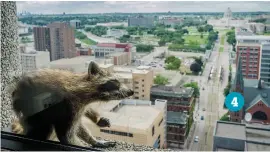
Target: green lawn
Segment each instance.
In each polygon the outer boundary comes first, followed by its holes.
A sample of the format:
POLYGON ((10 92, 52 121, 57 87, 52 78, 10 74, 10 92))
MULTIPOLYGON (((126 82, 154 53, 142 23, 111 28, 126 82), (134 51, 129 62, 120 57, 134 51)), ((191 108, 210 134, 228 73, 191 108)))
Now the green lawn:
POLYGON ((96 42, 88 38, 84 38, 86 39, 81 39, 79 40, 86 44, 91 45, 93 45, 98 44, 96 42))
MULTIPOLYGON (((189 32, 189 34, 194 35, 201 35, 201 33, 196 30, 198 29, 194 26, 190 26, 192 27, 185 27, 182 29, 187 29, 189 32)), ((207 36, 208 34, 208 32, 203 32, 203 35, 207 36)))
POLYGON ((225 41, 225 35, 222 35, 221 38, 221 45, 224 45, 225 41))
POLYGON ((264 33, 264 35, 269 36, 270 36, 270 33, 264 33))
POLYGON ((219 52, 223 52, 224 51, 224 47, 220 47, 219 50, 219 52))
POLYGON ((200 35, 186 35, 185 37, 184 35, 185 43, 188 44, 193 43, 193 42, 198 44, 199 45, 203 44, 207 44, 207 36, 203 36, 203 38, 200 37, 200 35))

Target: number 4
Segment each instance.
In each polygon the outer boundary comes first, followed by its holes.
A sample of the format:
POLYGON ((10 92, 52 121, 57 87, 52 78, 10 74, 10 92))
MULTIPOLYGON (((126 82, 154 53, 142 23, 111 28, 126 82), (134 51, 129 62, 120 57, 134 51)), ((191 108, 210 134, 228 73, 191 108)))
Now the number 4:
POLYGON ((231 103, 233 106, 234 107, 238 107, 237 97, 234 97, 231 103))

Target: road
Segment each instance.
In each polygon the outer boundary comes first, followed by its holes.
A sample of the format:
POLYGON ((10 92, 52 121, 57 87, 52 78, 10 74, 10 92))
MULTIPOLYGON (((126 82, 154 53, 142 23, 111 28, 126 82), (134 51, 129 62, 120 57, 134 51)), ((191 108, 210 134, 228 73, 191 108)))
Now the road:
POLYGON ((153 58, 159 55, 165 51, 166 53, 168 51, 168 47, 155 47, 154 51, 150 53, 145 56, 144 56, 139 60, 143 60, 145 65, 149 64, 150 63, 156 59, 153 58))
POLYGON ((214 127, 216 122, 222 115, 226 113, 226 110, 223 110, 223 103, 224 99, 223 94, 223 90, 227 84, 228 79, 229 63, 229 51, 228 53, 229 46, 226 42, 224 45, 224 52, 219 52, 220 43, 216 43, 214 50, 206 66, 201 78, 197 78, 199 79, 201 88, 204 87, 204 90, 200 90, 200 96, 198 105, 198 109, 195 111, 195 115, 198 115, 194 123, 196 125, 193 137, 191 141, 190 146, 188 150, 193 151, 212 151, 213 139, 213 135, 214 127), (224 79, 221 83, 217 75, 219 68, 222 64, 225 70, 224 75, 224 79), (213 79, 208 82, 208 76, 210 72, 212 66, 215 66, 215 74, 213 75, 213 79), (194 142, 195 136, 199 136, 199 142, 194 142), (204 120, 200 120, 200 116, 204 116, 204 120), (201 110, 205 107, 205 111, 201 110))
POLYGON ((105 38, 97 36, 89 32, 85 32, 84 30, 77 30, 80 31, 85 34, 88 38, 99 43, 119 43, 119 40, 111 38, 105 38))

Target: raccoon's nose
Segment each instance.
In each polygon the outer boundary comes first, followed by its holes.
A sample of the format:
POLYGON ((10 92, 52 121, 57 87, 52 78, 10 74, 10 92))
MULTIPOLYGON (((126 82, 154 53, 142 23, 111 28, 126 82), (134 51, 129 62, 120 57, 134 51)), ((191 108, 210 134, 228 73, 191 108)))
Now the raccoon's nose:
POLYGON ((134 94, 134 91, 130 89, 128 92, 128 95, 131 96, 134 94))

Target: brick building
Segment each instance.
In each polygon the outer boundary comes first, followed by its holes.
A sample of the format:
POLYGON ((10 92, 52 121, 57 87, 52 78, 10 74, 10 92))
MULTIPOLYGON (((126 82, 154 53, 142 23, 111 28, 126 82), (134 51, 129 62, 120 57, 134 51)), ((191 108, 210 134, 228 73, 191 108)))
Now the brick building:
POLYGON ((151 91, 150 99, 153 103, 156 99, 160 99, 167 100, 167 147, 170 148, 182 149, 186 139, 186 135, 188 118, 189 118, 188 114, 192 113, 194 111, 191 111, 194 100, 193 95, 194 89, 189 87, 190 88, 183 88, 171 86, 167 86, 155 85, 157 86, 152 86, 151 91))
MULTIPOLYGON (((236 62, 238 59, 240 55, 242 59, 242 69, 243 77, 249 79, 259 79, 261 74, 261 70, 260 72, 261 66, 261 62, 263 62, 262 58, 264 58, 265 54, 263 57, 262 54, 264 54, 263 49, 263 43, 269 43, 270 41, 270 36, 255 36, 253 35, 249 36, 245 36, 241 35, 240 37, 239 35, 237 36, 236 37, 237 42, 236 47, 236 62)), ((269 66, 266 66, 267 70, 269 70, 270 68, 269 66)))
POLYGON ((114 65, 119 65, 120 62, 123 62, 123 57, 126 58, 128 66, 130 63, 131 65, 132 53, 134 48, 131 44, 123 43, 99 43, 94 47, 95 57, 98 58, 110 58, 112 57, 117 59, 113 59, 116 64, 114 65), (124 52, 126 53, 123 53, 124 52))
POLYGON ((263 80, 259 79, 260 80, 252 79, 244 79, 241 70, 242 72, 241 56, 238 60, 238 64, 236 74, 233 83, 232 87, 232 91, 241 93, 243 95, 245 102, 243 109, 238 112, 230 112, 230 115, 231 121, 237 122, 241 122, 243 120, 246 113, 251 113, 252 117, 251 123, 258 123, 269 124, 270 122, 270 87, 266 86, 263 80))

